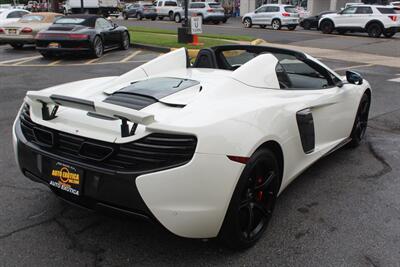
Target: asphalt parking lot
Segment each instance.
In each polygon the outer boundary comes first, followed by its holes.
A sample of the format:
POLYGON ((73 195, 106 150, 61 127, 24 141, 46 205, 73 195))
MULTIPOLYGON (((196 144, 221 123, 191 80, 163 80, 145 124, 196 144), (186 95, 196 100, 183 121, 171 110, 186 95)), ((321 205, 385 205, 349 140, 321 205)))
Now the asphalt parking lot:
POLYGON ((221 247, 214 241, 187 240, 173 236, 156 225, 98 214, 68 205, 58 199, 45 186, 34 183, 22 176, 15 164, 11 141, 11 128, 14 118, 27 90, 37 90, 61 83, 102 76, 119 75, 159 55, 155 53, 137 50, 108 52, 101 60, 71 58, 48 61, 43 59, 32 49, 24 49, 21 53, 4 46, 0 46, 0 98, 1 108, 0 119, 1 129, 0 148, 2 152, 0 158, 0 257, 2 266, 85 266, 114 266, 139 265, 158 266, 219 265, 252 266, 256 265, 291 266, 399 266, 400 258, 400 164, 400 69, 335 60, 321 60, 342 74, 348 67, 359 71, 371 84, 374 90, 370 121, 366 141, 357 149, 342 149, 316 163, 291 184, 280 197, 268 231, 256 246, 244 252, 232 252, 221 247))

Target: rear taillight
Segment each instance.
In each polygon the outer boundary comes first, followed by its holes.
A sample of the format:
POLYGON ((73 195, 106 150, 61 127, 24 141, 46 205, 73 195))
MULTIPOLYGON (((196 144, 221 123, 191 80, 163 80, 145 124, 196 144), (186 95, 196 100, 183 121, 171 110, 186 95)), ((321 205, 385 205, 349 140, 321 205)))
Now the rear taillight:
POLYGON ((290 13, 285 12, 281 14, 283 15, 282 16, 286 17, 290 17, 290 13))
POLYGON ((24 33, 31 33, 32 31, 32 29, 28 27, 26 27, 22 29, 21 32, 24 33))
POLYGON ((86 34, 69 34, 67 35, 70 39, 81 40, 88 39, 89 36, 86 34))
POLYGON ((396 22, 398 18, 397 16, 388 16, 392 21, 396 22))
POLYGON ((209 9, 206 11, 211 13, 215 11, 212 9, 209 9))
POLYGON ((4 31, 1 27, 0 30, 0 34, 4 34, 4 31))

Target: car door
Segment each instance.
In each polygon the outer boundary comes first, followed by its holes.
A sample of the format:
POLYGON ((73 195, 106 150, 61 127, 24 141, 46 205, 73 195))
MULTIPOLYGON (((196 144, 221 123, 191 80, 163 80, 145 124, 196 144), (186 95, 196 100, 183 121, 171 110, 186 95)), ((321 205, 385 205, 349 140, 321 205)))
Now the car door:
POLYGON ((278 6, 269 6, 267 9, 267 14, 266 18, 267 18, 266 22, 268 25, 272 24, 272 20, 275 18, 279 18, 280 16, 280 7, 278 6))
POLYGON ((367 6, 358 6, 354 15, 353 14, 352 24, 357 27, 360 27, 365 28, 367 22, 371 20, 371 18, 373 15, 373 11, 371 7, 367 6))
POLYGON ((356 6, 351 6, 345 9, 336 16, 335 17, 334 21, 335 25, 335 27, 339 28, 342 27, 351 27, 355 25, 352 22, 355 12, 356 14, 357 8, 356 6))
POLYGON ((301 99, 301 105, 296 112, 296 119, 298 124, 300 135, 313 135, 314 142, 313 147, 309 146, 305 151, 317 150, 341 141, 349 136, 354 120, 354 115, 352 111, 354 108, 353 94, 354 86, 349 84, 343 85, 340 79, 318 63, 310 59, 301 60, 289 55, 284 55, 279 60, 277 71, 278 80, 285 85, 283 89, 290 90, 301 99))
POLYGON ((255 10, 254 14, 255 13, 252 19, 253 24, 267 24, 266 19, 267 13, 266 15, 267 10, 267 6, 262 6, 256 10, 255 10))
POLYGON ((97 31, 100 31, 100 33, 103 39, 103 43, 106 49, 113 46, 117 43, 119 43, 119 32, 115 31, 114 27, 111 22, 110 22, 103 18, 97 18, 95 26, 97 31))

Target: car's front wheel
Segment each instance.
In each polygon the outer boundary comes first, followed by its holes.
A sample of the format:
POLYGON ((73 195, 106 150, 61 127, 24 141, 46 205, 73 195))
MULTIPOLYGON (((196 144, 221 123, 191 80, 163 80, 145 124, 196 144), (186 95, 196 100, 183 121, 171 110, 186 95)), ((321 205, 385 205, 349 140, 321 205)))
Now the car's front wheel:
POLYGON ((219 238, 224 244, 233 249, 242 249, 247 248, 255 244, 260 238, 265 231, 270 220, 275 204, 280 184, 280 176, 281 172, 277 158, 273 152, 269 148, 264 148, 256 151, 248 161, 234 191, 223 225, 220 231, 219 238))
POLYGON ((95 58, 100 58, 102 56, 104 52, 104 48, 103 43, 100 37, 98 36, 96 36, 93 42, 93 56, 97 57, 95 58))
POLYGON ((326 20, 322 21, 320 25, 320 30, 321 28, 322 33, 327 34, 329 34, 333 32, 334 28, 334 24, 329 20, 326 20))
POLYGON ((181 21, 181 16, 178 12, 176 15, 175 13, 174 19, 176 23, 180 23, 181 21))
POLYGON ((128 32, 124 31, 121 36, 121 49, 124 50, 128 50, 130 45, 130 40, 128 32))
POLYGON ((349 144, 349 147, 356 147, 360 144, 364 137, 366 132, 369 114, 370 104, 370 96, 366 93, 365 92, 361 99, 357 112, 352 131, 350 136, 351 140, 349 144))
POLYGON ((252 20, 249 18, 245 18, 243 21, 243 23, 246 29, 247 28, 251 28, 252 26, 252 20))
POLYGON ((23 43, 11 43, 10 45, 15 49, 22 49, 24 45, 23 43))
POLYGON ((307 20, 303 22, 302 27, 306 30, 310 30, 311 28, 311 22, 307 20))
POLYGON ((385 38, 390 38, 392 37, 396 34, 396 30, 388 29, 387 29, 383 31, 383 36, 384 34, 385 38))

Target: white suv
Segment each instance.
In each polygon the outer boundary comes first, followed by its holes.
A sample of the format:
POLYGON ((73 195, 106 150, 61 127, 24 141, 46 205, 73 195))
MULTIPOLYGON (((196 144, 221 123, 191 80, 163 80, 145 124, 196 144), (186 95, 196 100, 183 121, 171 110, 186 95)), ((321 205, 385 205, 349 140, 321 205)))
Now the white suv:
MULTIPOLYGON (((189 7, 188 11, 189 17, 194 16, 198 16, 202 17, 202 22, 213 22, 214 24, 218 24, 221 22, 226 22, 227 18, 225 15, 224 9, 220 3, 214 2, 193 2, 189 3, 189 7)), ((184 17, 184 10, 183 8, 174 14, 174 18, 175 22, 179 23, 184 17)))
POLYGON ((181 9, 183 9, 177 4, 179 3, 175 0, 160 0, 155 2, 156 10, 158 18, 161 20, 165 17, 168 17, 172 22, 174 19, 174 14, 181 9))
POLYGON ((400 28, 400 14, 391 6, 369 5, 358 5, 354 6, 351 6, 337 13, 324 15, 319 22, 319 29, 326 34, 332 33, 335 29, 339 34, 343 34, 348 31, 355 32, 367 32, 369 36, 377 38, 381 36, 381 34, 388 38, 393 37, 400 28))
POLYGON ((262 28, 264 28, 268 25, 271 25, 274 30, 278 30, 282 27, 286 27, 290 30, 294 30, 299 23, 299 15, 295 7, 290 5, 271 4, 267 4, 260 7, 253 12, 245 14, 242 19, 242 22, 246 28, 250 28, 253 25, 258 25, 262 28))

